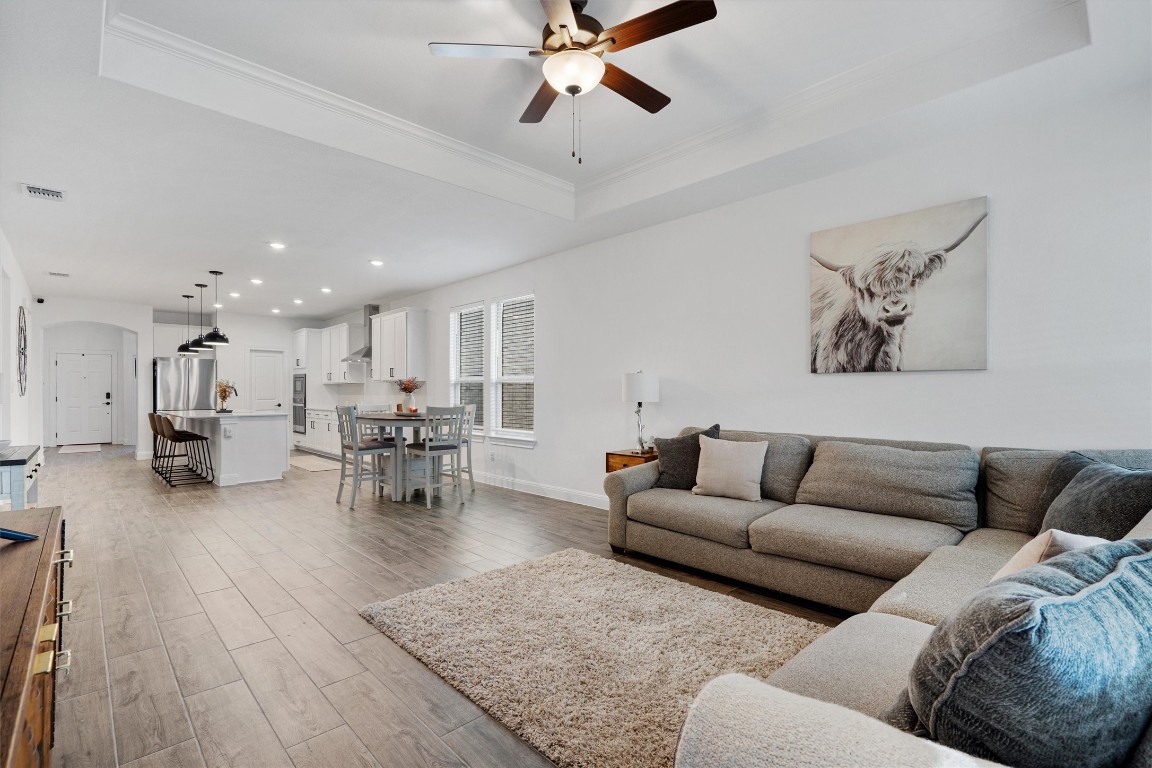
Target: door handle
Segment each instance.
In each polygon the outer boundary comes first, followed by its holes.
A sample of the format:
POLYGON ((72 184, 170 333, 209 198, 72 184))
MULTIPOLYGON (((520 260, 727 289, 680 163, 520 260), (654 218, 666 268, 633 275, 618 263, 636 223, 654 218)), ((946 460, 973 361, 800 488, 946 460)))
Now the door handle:
POLYGON ((389 371, 389 378, 394 378, 394 368, 390 368, 389 371))
POLYGON ((111 404, 110 401, 108 401, 104 402, 105 405, 109 405, 111 404))
POLYGON ((276 406, 278 408, 282 407, 281 404, 282 403, 277 403, 276 406))

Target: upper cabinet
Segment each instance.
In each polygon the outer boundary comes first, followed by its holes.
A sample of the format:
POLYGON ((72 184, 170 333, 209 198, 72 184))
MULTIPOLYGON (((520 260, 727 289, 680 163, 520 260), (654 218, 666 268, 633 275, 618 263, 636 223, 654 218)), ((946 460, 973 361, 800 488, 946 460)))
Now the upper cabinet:
POLYGON ((343 358, 347 356, 351 349, 362 347, 363 327, 351 327, 347 322, 326 328, 321 331, 321 345, 322 383, 329 384, 361 383, 365 382, 365 364, 343 362, 343 358))
POLYGON ((313 354, 320 354, 316 349, 319 341, 321 332, 314 329, 303 328, 295 331, 294 336, 292 367, 296 369, 307 369, 309 353, 311 346, 313 354))
POLYGON ((408 378, 427 379, 427 309, 403 308, 372 316, 372 357, 371 376, 373 380, 386 381, 408 378))

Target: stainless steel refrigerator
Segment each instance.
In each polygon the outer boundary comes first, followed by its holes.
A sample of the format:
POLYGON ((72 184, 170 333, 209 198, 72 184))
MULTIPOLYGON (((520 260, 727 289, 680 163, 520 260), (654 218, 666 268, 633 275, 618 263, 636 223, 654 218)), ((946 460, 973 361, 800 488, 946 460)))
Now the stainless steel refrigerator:
POLYGON ((159 357, 154 359, 154 395, 153 399, 154 411, 164 411, 210 410, 215 408, 214 400, 216 373, 216 361, 212 359, 201 359, 180 357, 172 358, 159 357))

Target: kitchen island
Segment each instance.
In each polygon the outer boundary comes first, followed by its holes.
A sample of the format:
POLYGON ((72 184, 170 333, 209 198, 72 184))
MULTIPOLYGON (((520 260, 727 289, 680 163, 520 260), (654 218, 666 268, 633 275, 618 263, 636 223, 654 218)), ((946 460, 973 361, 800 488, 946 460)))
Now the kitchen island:
POLYGON ((196 433, 207 438, 215 471, 214 485, 224 486, 283 479, 283 475, 289 468, 289 413, 285 411, 235 411, 231 413, 218 413, 212 410, 193 410, 189 411, 159 411, 171 418, 176 428, 196 433))

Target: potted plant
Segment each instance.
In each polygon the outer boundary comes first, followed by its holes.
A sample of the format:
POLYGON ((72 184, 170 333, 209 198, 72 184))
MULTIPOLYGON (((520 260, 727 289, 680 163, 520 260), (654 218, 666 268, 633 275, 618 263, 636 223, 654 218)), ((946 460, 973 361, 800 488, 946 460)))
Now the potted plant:
POLYGON ((398 406, 398 410, 403 409, 410 413, 418 413, 418 408, 415 400, 414 393, 423 386, 424 382, 414 378, 398 379, 396 382, 399 390, 407 395, 404 403, 398 406))
POLYGON ((232 411, 226 408, 227 400, 233 396, 238 394, 235 384, 229 380, 221 379, 216 380, 216 391, 218 402, 217 413, 231 413, 232 411))

